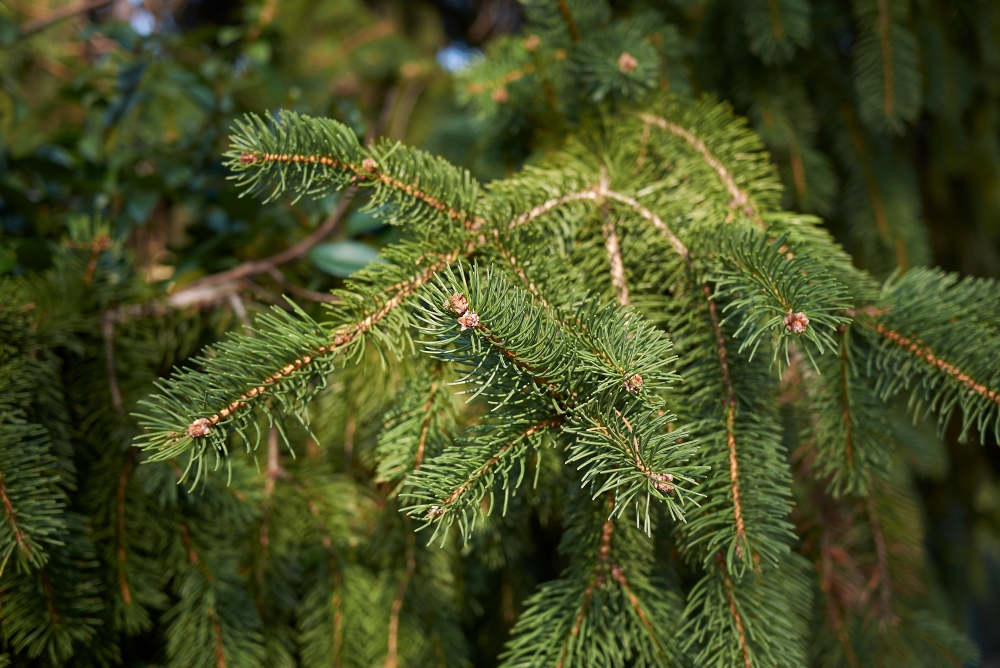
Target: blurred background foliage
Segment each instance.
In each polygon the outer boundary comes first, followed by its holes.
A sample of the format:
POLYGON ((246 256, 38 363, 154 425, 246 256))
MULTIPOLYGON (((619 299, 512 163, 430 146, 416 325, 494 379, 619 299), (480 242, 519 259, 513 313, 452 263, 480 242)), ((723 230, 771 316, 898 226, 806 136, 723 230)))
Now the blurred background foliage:
MULTIPOLYGON (((486 180, 512 171, 557 133, 538 109, 516 100, 517 73, 537 47, 504 38, 520 27, 525 8, 514 0, 73 0, 0 0, 0 274, 19 276, 47 270, 66 245, 102 252, 95 240, 72 241, 74 214, 98 215, 110 224, 103 237, 125 244, 148 297, 175 295, 202 279, 292 247, 320 229, 325 239, 289 261, 192 293, 182 304, 186 318, 208 309, 221 316, 190 336, 207 342, 286 292, 310 309, 397 233, 355 204, 342 223, 325 228, 341 203, 332 199, 264 204, 237 197, 220 162, 232 121, 244 113, 286 108, 345 121, 363 138, 387 136, 440 154, 486 180), (510 56, 506 71, 464 73, 482 50, 510 56)), ((891 14, 888 28, 874 18, 875 0, 648 0, 645 4, 668 18, 655 47, 672 75, 664 81, 635 84, 666 87, 680 94, 709 92, 729 101, 759 131, 782 170, 788 206, 820 215, 861 264, 884 276, 894 269, 930 263, 971 275, 1000 277, 1000 3, 989 0, 916 0, 891 14), (876 62, 879 29, 900 35, 888 69, 876 62), (871 91, 894 76, 892 101, 871 91), (786 22, 775 26, 776 6, 786 22)), ((1000 666, 1000 448, 949 438, 950 462, 921 424, 904 438, 924 444, 935 474, 919 481, 929 512, 927 545, 953 609, 983 649, 983 666, 1000 666)), ((495 653, 512 618, 510 588, 482 585, 468 624, 471 637, 487 655, 495 653)), ((193 339, 163 357, 159 374, 197 348, 193 339)), ((557 539, 538 531, 536 553, 552 556, 557 539)), ((542 558, 535 575, 542 580, 559 569, 542 558)), ((599 98, 614 91, 582 91, 599 98)))

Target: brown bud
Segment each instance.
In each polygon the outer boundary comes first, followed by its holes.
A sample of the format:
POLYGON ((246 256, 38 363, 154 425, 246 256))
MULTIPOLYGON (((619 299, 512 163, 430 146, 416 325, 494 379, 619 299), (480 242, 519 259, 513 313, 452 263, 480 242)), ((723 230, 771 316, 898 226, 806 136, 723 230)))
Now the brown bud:
POLYGON ((623 73, 627 74, 632 72, 638 65, 637 59, 627 52, 623 52, 617 62, 619 70, 623 73))
POLYGON ((239 159, 240 164, 245 165, 250 165, 254 164, 258 161, 258 157, 255 154, 247 152, 242 152, 239 159))
POLYGON ((634 394, 638 394, 643 389, 643 379, 641 375, 636 374, 624 380, 624 386, 627 391, 634 394))
POLYGON ((563 49, 558 49, 553 52, 553 58, 556 60, 564 60, 567 56, 567 52, 563 49))
POLYGON ((366 173, 371 173, 377 170, 378 166, 377 162, 371 157, 366 157, 362 162, 362 168, 366 173))
POLYGON ((441 507, 435 505, 430 507, 427 512, 427 518, 432 520, 442 516, 445 512, 445 509, 441 507))
POLYGON ((463 294, 456 292, 449 297, 442 305, 442 307, 450 311, 456 315, 463 315, 468 309, 468 302, 466 298, 463 294))
POLYGON ((464 331, 478 327, 479 323, 479 315, 471 311, 467 311, 457 319, 458 323, 461 325, 461 331, 464 331))
POLYGON ((504 87, 497 87, 491 94, 491 99, 496 102, 501 104, 506 103, 509 99, 508 93, 504 87))
POLYGON ((797 334, 803 333, 807 328, 809 324, 809 318, 802 312, 796 312, 794 313, 789 313, 784 319, 784 325, 787 331, 797 334))
POLYGON ((206 418, 199 418, 189 424, 186 431, 189 437, 194 438, 206 437, 211 431, 211 423, 206 418))
POLYGON ((539 35, 532 34, 526 38, 523 42, 524 48, 530 52, 535 52, 539 47, 541 41, 539 35))

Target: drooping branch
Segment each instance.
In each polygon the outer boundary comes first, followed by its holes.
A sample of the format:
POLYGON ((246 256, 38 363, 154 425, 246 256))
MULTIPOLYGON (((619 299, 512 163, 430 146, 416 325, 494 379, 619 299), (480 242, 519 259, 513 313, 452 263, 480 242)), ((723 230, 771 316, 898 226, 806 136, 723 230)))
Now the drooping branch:
MULTIPOLYGON (((717 308, 710 287, 705 283, 702 288, 707 300, 723 382, 725 421, 729 462, 729 467, 737 541, 746 541, 745 525, 740 498, 740 481, 735 430, 735 418, 737 402, 730 371, 725 341, 717 308)), ((737 544, 736 550, 737 556, 742 557, 742 544, 737 544)))
POLYGON ((956 366, 935 355, 931 349, 917 338, 905 336, 887 327, 881 323, 875 323, 870 327, 878 334, 895 345, 905 350, 923 362, 941 371, 971 391, 984 397, 990 401, 1000 405, 1000 392, 989 389, 986 385, 969 376, 956 366))
POLYGON ((428 513, 428 517, 434 518, 444 514, 448 508, 454 504, 501 460, 505 453, 518 444, 539 432, 550 429, 556 428, 562 424, 563 420, 562 415, 543 420, 531 426, 514 438, 503 444, 490 458, 474 471, 456 488, 445 499, 439 506, 432 506, 428 513))
POLYGON ((639 116, 645 123, 654 125, 669 132, 684 141, 696 151, 701 157, 714 171, 732 198, 729 203, 729 207, 734 210, 742 209, 743 213, 763 227, 767 226, 753 206, 749 194, 740 188, 732 174, 718 158, 713 154, 704 141, 686 129, 661 117, 643 111, 639 116))
MULTIPOLYGON (((387 654, 382 668, 397 668, 399 664, 398 657, 398 642, 399 620, 405 595, 416 568, 415 547, 415 537, 412 531, 408 531, 406 535, 407 539, 407 545, 405 557, 405 569, 395 598, 391 607, 388 631, 387 654)), ((409 518, 404 516, 404 522, 409 523, 409 518)))
POLYGON ((736 627, 738 639, 744 661, 745 668, 752 668, 751 652, 747 639, 743 619, 733 594, 733 583, 727 570, 721 553, 716 553, 716 562, 724 581, 724 589, 727 601, 730 608, 730 613, 733 618, 736 627))
POLYGON ((193 439, 208 436, 212 427, 231 417, 237 412, 246 408, 279 387, 282 381, 320 359, 335 354, 369 330, 404 302, 446 266, 457 259, 460 252, 454 251, 428 266, 416 276, 393 286, 395 293, 385 301, 379 309, 352 325, 337 330, 329 346, 320 346, 278 370, 222 409, 207 418, 199 418, 191 422, 187 428, 187 435, 193 439))
POLYGON ((580 41, 581 35, 570 10, 566 0, 557 0, 558 6, 566 24, 572 40, 576 42, 580 41))
POLYGON ((240 154, 239 163, 243 165, 255 165, 263 163, 320 165, 352 173, 354 183, 368 182, 379 183, 420 202, 470 229, 474 226, 485 224, 482 219, 450 207, 439 199, 420 188, 418 183, 406 183, 383 172, 376 161, 370 157, 365 158, 360 165, 344 161, 325 155, 283 154, 245 151, 240 154))

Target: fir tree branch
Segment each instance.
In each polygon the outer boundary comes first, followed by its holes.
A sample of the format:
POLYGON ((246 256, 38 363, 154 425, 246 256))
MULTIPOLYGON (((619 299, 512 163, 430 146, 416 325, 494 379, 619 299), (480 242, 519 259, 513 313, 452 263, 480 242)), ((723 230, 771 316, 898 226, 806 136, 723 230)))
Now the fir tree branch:
MULTIPOLYGON (((405 569, 396 594, 391 607, 388 631, 388 647, 386 657, 382 668, 397 668, 399 664, 398 655, 398 640, 399 620, 405 594, 416 569, 415 544, 415 538, 412 531, 406 531, 407 546, 405 556, 405 569)), ((409 525, 408 518, 404 518, 404 522, 409 525)))
MULTIPOLYGON (((615 522, 610 516, 601 527, 601 537, 597 563, 586 589, 572 628, 563 645, 556 668, 563 668, 563 663, 572 639, 579 636, 580 627, 586 615, 595 587, 601 586, 606 575, 607 566, 611 551, 611 542, 615 522)), ((614 503, 613 495, 608 494, 609 508, 613 509, 614 503)))
POLYGON ((560 11, 566 24, 569 33, 573 42, 579 42, 581 38, 581 35, 577 26, 574 20, 571 12, 566 0, 556 0, 560 11))
POLYGON ((760 226, 764 227, 768 226, 761 218, 754 206, 748 193, 740 188, 732 174, 725 166, 711 151, 703 141, 688 130, 659 116, 642 111, 638 116, 647 124, 654 125, 669 132, 684 141, 695 150, 717 175, 719 179, 732 197, 729 203, 729 207, 734 210, 740 210, 760 226))
POLYGON ((715 560, 724 582, 724 590, 726 599, 729 605, 729 609, 735 625, 740 649, 744 662, 745 668, 752 668, 751 651, 747 641, 746 632, 744 628, 743 618, 733 594, 733 583, 727 570, 724 559, 720 553, 716 553, 715 560))
POLYGON ((735 427, 737 401, 732 382, 725 343, 718 312, 711 289, 707 284, 703 284, 702 288, 707 301, 723 383, 724 393, 723 401, 725 414, 726 437, 729 460, 729 471, 733 501, 734 520, 736 529, 736 555, 743 558, 743 544, 747 541, 745 525, 740 498, 740 486, 735 427))
MULTIPOLYGON (((198 568, 204 576, 206 581, 211 584, 216 579, 205 560, 200 557, 191 538, 187 524, 181 520, 179 526, 182 542, 187 553, 190 564, 198 568)), ((216 668, 227 668, 226 655, 221 627, 214 606, 210 604, 207 610, 208 620, 212 631, 213 647, 216 668)))
POLYGON ((883 532, 874 493, 868 495, 866 502, 867 514, 875 548, 878 577, 879 597, 880 608, 883 624, 892 624, 896 620, 892 608, 892 585, 888 553, 885 536, 883 532))
POLYGON ((906 351, 923 362, 943 372, 969 390, 1000 406, 1000 392, 995 391, 966 374, 959 368, 935 355, 932 350, 918 339, 905 336, 881 323, 876 322, 871 326, 874 331, 886 340, 906 351))
POLYGON ((117 553, 118 558, 119 584, 123 603, 127 606, 132 605, 132 595, 128 583, 125 565, 126 559, 126 544, 125 507, 127 486, 135 464, 134 449, 125 458, 125 462, 118 482, 116 512, 116 528, 118 547, 117 553))

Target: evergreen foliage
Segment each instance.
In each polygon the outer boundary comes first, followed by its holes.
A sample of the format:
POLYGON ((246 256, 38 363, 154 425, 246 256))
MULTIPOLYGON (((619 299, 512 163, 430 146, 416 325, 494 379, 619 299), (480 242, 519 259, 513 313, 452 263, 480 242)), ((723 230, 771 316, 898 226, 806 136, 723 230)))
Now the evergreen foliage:
MULTIPOLYGON (((234 189, 263 201, 362 203, 360 210, 397 229, 399 235, 317 309, 287 297, 233 332, 239 308, 203 316, 159 307, 114 230, 100 219, 72 218, 47 270, 0 282, 0 609, 4 650, 17 665, 115 665, 128 638, 155 634, 169 666, 466 666, 479 661, 469 618, 483 600, 495 600, 506 633, 496 661, 506 667, 549 666, 939 666, 975 664, 978 652, 946 607, 927 563, 914 473, 920 459, 899 426, 900 413, 960 424, 963 437, 1000 438, 1000 284, 912 266, 907 226, 868 229, 901 254, 894 272, 860 269, 815 217, 783 211, 784 186, 761 137, 728 105, 672 82, 686 79, 678 32, 652 11, 621 18, 592 0, 524 0, 525 35, 498 40, 485 60, 467 72, 463 95, 498 132, 538 129, 537 152, 512 175, 486 183, 442 158, 388 139, 367 141, 345 122, 290 111, 247 115, 234 126, 226 162, 234 189), (558 574, 519 574, 539 528, 560 532, 558 574), (506 573, 497 597, 484 596, 498 570, 506 573)), ((905 5, 853 5, 861 29, 855 71, 862 121, 873 132, 897 132, 918 113, 920 102, 905 5)), ((812 39, 808 2, 738 3, 750 51, 767 64, 787 62, 812 39)))

